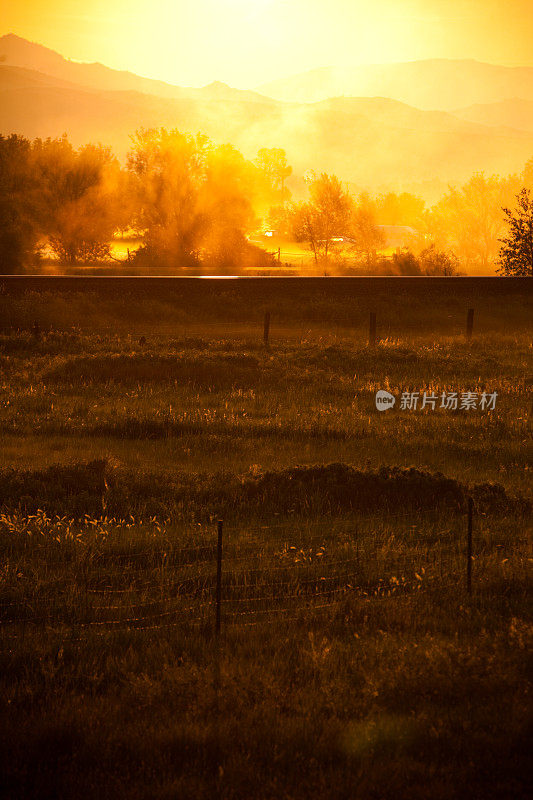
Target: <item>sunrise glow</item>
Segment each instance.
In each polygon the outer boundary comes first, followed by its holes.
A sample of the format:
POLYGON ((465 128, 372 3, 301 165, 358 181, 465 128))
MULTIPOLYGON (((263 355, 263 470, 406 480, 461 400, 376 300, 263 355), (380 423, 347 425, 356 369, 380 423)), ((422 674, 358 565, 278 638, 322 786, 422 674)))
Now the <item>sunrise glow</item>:
POLYGON ((99 61, 110 66, 178 84, 200 86, 218 79, 237 87, 253 88, 265 82, 322 66, 396 62, 430 58, 473 58, 491 63, 522 65, 530 63, 533 37, 533 10, 529 0, 400 0, 332 0, 328 4, 314 0, 199 0, 192 2, 165 0, 95 0, 84 8, 74 0, 59 0, 51 5, 43 0, 29 0, 23 3, 9 3, 3 8, 0 33, 12 32, 48 46, 75 60, 99 61))

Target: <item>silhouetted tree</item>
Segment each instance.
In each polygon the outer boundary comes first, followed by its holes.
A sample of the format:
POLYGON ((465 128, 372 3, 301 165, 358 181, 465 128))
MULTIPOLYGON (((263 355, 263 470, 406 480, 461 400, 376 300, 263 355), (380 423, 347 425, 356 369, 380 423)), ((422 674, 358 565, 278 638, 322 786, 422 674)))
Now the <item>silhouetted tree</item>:
POLYGON ((24 138, 13 134, 7 137, 0 135, 0 271, 5 274, 18 272, 31 261, 39 239, 40 223, 38 185, 32 166, 32 151, 31 142, 24 138))
POLYGON ((452 252, 448 252, 439 250, 434 243, 422 250, 418 256, 418 260, 423 274, 433 276, 453 276, 458 273, 459 261, 456 255, 452 252))
POLYGON ((37 140, 34 144, 34 161, 43 203, 43 228, 47 234, 50 246, 61 262, 72 265, 80 262, 97 261, 109 256, 109 243, 116 229, 125 223, 125 213, 128 206, 128 197, 119 165, 109 148, 98 145, 86 145, 76 151, 64 136, 60 139, 43 141, 37 140))
POLYGON ((507 236, 500 239, 501 245, 498 261, 499 267, 497 271, 501 274, 508 276, 533 276, 533 200, 529 189, 524 188, 516 195, 517 207, 513 211, 508 208, 502 209, 507 219, 508 231, 507 236))
POLYGON ((364 196, 360 200, 357 206, 353 208, 350 223, 350 235, 354 242, 353 248, 358 255, 364 255, 368 266, 374 258, 376 251, 383 247, 385 243, 385 237, 382 230, 376 224, 376 220, 373 208, 366 200, 364 196))
POLYGON ((392 254, 392 262, 395 272, 402 276, 417 275, 421 275, 422 271, 420 263, 414 254, 410 250, 406 248, 392 254))
POLYGON ((522 176, 524 185, 526 188, 533 189, 533 157, 527 161, 524 168, 522 176))
POLYGON ((428 228, 436 245, 443 250, 451 247, 464 264, 471 267, 476 266, 485 269, 496 260, 498 252, 498 240, 504 229, 505 219, 501 207, 510 202, 520 183, 515 175, 503 178, 496 176, 487 177, 482 173, 477 173, 460 188, 452 187, 427 216, 428 228))

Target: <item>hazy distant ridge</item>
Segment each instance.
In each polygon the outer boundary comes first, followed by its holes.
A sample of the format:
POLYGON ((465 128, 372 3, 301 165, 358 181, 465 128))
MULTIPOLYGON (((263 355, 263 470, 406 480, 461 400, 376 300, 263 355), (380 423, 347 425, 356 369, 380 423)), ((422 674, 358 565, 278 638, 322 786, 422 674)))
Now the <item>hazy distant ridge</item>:
MULTIPOLYGON (((13 34, 0 37, 0 63, 30 69, 79 86, 104 91, 135 91, 168 98, 180 98, 204 91, 204 89, 186 88, 160 81, 142 77, 130 72, 114 70, 99 63, 81 63, 66 59, 54 51, 39 44, 30 42, 13 34)), ((260 97, 256 93, 237 90, 230 90, 250 99, 260 97)), ((213 91, 222 94, 227 87, 223 83, 213 82, 213 91)))
POLYGON ((182 88, 93 64, 76 64, 49 50, 12 36, 0 37, 0 133, 16 132, 31 137, 59 136, 66 131, 75 145, 92 140, 110 144, 122 158, 130 146, 130 134, 139 127, 168 126, 195 133, 202 131, 218 142, 230 142, 252 158, 260 147, 284 147, 297 176, 310 169, 332 172, 360 187, 405 186, 430 181, 461 181, 477 170, 504 174, 521 170, 526 160, 533 156, 533 124, 528 121, 533 102, 518 99, 493 105, 473 105, 454 114, 438 110, 422 110, 389 97, 334 97, 315 103, 285 103, 251 92, 237 90, 218 82, 202 88, 182 88))
POLYGON ((315 102, 334 96, 387 96, 423 109, 451 110, 476 104, 492 103, 513 98, 519 98, 533 101, 533 67, 506 67, 469 60, 435 59, 384 65, 368 65, 349 68, 324 67, 261 85, 258 91, 279 100, 290 102, 315 102))
POLYGON ((479 124, 491 126, 503 126, 533 132, 533 100, 525 100, 518 97, 493 103, 483 104, 476 104, 466 108, 460 109, 454 112, 456 116, 465 120, 479 124))

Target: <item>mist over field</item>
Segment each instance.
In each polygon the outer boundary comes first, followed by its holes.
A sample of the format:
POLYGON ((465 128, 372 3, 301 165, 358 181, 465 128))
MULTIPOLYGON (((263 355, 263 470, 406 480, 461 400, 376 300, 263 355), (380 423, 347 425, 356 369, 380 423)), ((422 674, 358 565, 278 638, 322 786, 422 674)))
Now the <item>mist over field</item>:
POLYGON ((122 159, 129 148, 129 136, 137 127, 169 127, 192 133, 201 131, 219 143, 230 142, 251 159, 260 147, 283 147, 300 177, 308 170, 337 173, 342 179, 368 191, 417 187, 423 196, 431 196, 451 182, 464 181, 475 172, 504 173, 519 172, 533 152, 533 96, 533 68, 520 70, 468 62, 425 62, 360 68, 340 82, 320 71, 253 91, 237 90, 219 82, 197 89, 175 86, 108 69, 101 65, 72 63, 43 47, 9 35, 0 38, 1 131, 34 137, 59 136, 66 130, 75 145, 97 140, 112 146, 122 159), (297 89, 298 80, 309 89, 297 89))

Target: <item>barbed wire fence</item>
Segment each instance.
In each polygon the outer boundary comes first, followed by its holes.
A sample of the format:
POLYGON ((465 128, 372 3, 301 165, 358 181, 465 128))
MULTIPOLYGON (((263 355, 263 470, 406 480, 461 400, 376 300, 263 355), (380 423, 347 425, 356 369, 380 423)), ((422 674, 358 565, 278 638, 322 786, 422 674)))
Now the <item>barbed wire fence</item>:
POLYGON ((125 631, 153 632, 170 628, 194 629, 206 634, 218 634, 225 629, 262 625, 282 620, 303 620, 355 599, 376 600, 446 588, 468 596, 483 584, 484 576, 496 566, 501 586, 512 585, 533 563, 527 537, 504 552, 501 545, 476 540, 473 503, 469 501, 466 518, 461 518, 454 530, 439 531, 433 543, 420 542, 418 525, 412 525, 408 540, 404 530, 396 534, 394 526, 417 520, 413 512, 395 515, 388 530, 361 532, 355 523, 322 521, 318 531, 308 527, 292 527, 288 521, 263 526, 232 528, 221 521, 201 532, 213 541, 199 546, 154 546, 153 542, 143 548, 124 552, 80 544, 76 553, 59 542, 54 552, 43 544, 40 565, 48 579, 31 583, 22 590, 6 593, 0 604, 0 640, 25 639, 31 635, 56 636, 64 642, 83 641, 88 635, 102 637, 125 631), (54 580, 54 563, 62 569, 61 592, 54 580))
MULTIPOLYGON (((314 340, 348 341, 355 340, 372 348, 380 342, 415 337, 427 339, 429 331, 422 329, 413 322, 381 317, 376 311, 360 311, 357 320, 300 320, 278 319, 273 309, 251 315, 239 316, 232 319, 207 319, 195 320, 178 314, 172 322, 158 321, 157 325, 131 321, 126 324, 100 322, 89 330, 83 328, 69 329, 62 332, 72 337, 83 335, 102 336, 122 342, 126 340, 142 348, 154 343, 183 348, 184 345, 201 346, 205 345, 204 339, 219 339, 223 341, 251 345, 262 343, 268 347, 274 339, 280 342, 314 340)), ((432 322, 435 336, 459 337, 459 341, 471 341, 474 335, 474 308, 464 306, 465 316, 446 314, 437 325, 436 317, 432 322)), ((16 333, 26 335, 39 343, 58 336, 61 332, 37 319, 30 322, 29 317, 24 327, 11 326, 8 321, 0 321, 0 334, 7 336, 16 333)), ((491 334, 490 326, 479 332, 491 334)))

